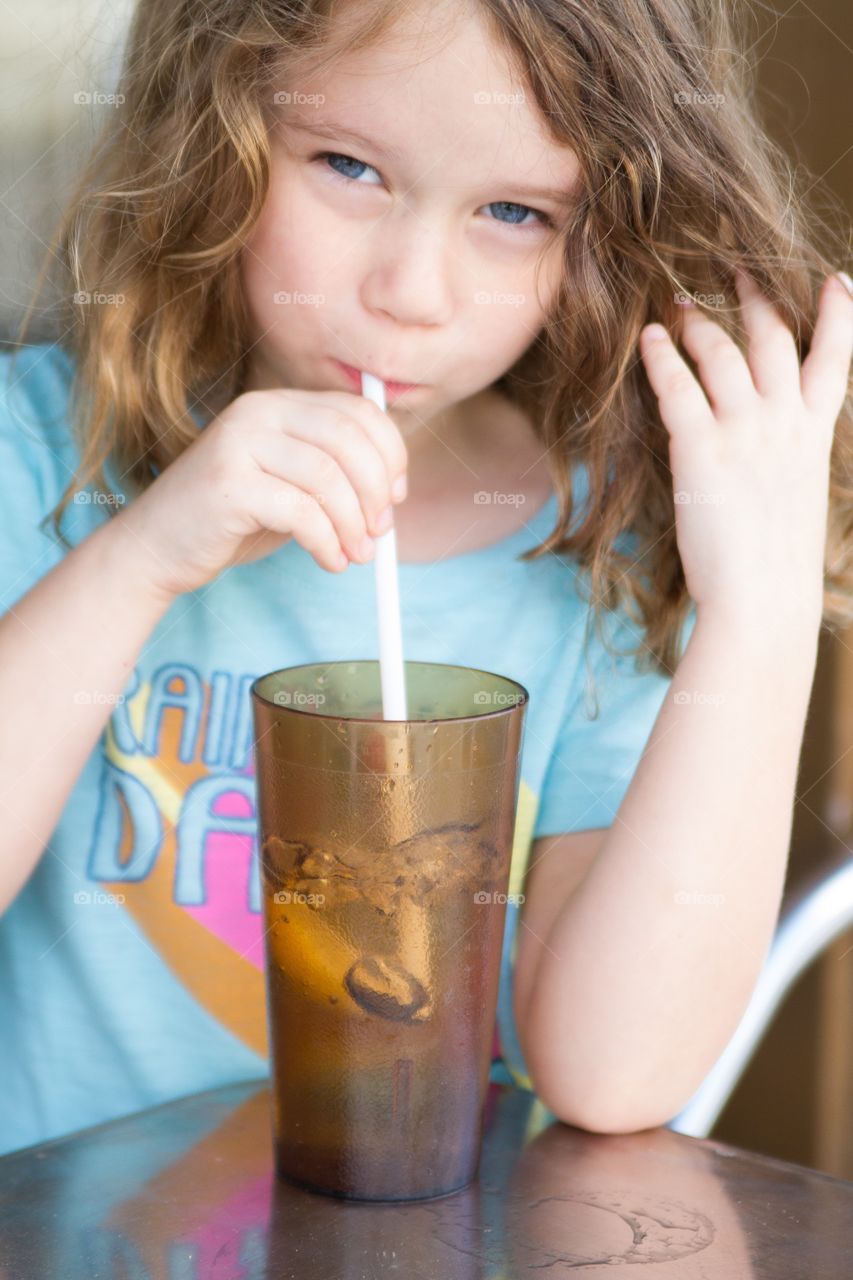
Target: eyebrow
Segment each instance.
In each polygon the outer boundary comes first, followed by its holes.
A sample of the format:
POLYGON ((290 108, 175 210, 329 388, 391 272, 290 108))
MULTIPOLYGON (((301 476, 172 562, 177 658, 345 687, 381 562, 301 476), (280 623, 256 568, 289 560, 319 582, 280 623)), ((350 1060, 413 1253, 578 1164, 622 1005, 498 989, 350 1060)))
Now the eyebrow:
POLYGON ((403 153, 397 148, 388 145, 384 145, 346 126, 337 124, 331 121, 295 121, 285 120, 287 127, 327 137, 331 139, 342 138, 347 138, 371 149, 378 153, 399 161, 403 158, 403 153))
MULTIPOLYGON (((350 140, 368 148, 381 155, 398 162, 404 158, 404 153, 398 148, 381 143, 347 126, 339 125, 332 121, 317 121, 285 120, 286 126, 299 131, 319 135, 332 140, 341 138, 350 140)), ((565 188, 555 187, 530 186, 511 180, 503 180, 495 179, 489 184, 498 187, 504 187, 527 197, 550 200, 566 205, 572 197, 565 188)))

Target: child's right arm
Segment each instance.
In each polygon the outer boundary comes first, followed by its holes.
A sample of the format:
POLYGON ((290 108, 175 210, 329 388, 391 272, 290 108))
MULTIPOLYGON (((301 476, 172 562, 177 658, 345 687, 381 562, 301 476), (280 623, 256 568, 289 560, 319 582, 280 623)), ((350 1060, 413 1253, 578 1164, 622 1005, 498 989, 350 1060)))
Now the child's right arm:
POLYGON ((227 566, 257 559, 293 536, 328 570, 335 571, 342 550, 356 561, 370 558, 357 550, 359 541, 377 528, 377 515, 392 502, 391 481, 406 470, 406 449, 396 424, 370 401, 344 393, 281 390, 248 393, 234 400, 137 499, 75 547, 0 620, 0 802, 5 830, 0 859, 0 913, 17 897, 45 849, 69 795, 129 679, 147 637, 177 597, 208 582, 227 566))
POLYGON ((0 912, 4 911, 23 887, 46 846, 67 799, 130 676, 135 661, 146 639, 170 603, 166 594, 148 589, 134 562, 133 538, 117 519, 103 525, 73 549, 0 620, 0 705, 4 724, 0 739, 0 791, 4 832, 0 861, 0 912))

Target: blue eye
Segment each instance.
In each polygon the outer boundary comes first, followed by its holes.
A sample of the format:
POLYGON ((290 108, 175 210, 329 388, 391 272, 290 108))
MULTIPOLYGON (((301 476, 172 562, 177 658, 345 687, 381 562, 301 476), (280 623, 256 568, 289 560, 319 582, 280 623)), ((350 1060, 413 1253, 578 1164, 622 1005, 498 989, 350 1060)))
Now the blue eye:
MULTIPOLYGON (((540 219, 540 224, 550 227, 554 226, 552 219, 544 213, 514 202, 502 201, 492 203, 486 207, 490 209, 500 209, 521 212, 522 217, 528 214, 533 214, 535 218, 540 219)), ((526 224, 519 220, 509 220, 506 225, 522 226, 531 224, 526 224)), ((503 220, 498 217, 498 221, 503 220)))
POLYGON ((361 175, 346 171, 347 165, 362 170, 372 170, 375 174, 377 171, 365 163, 353 158, 339 153, 323 152, 315 158, 328 162, 333 172, 346 179, 355 180, 361 175), (342 162, 343 171, 331 164, 331 161, 342 162))
MULTIPOLYGON (((499 217, 492 219, 509 226, 518 226, 525 230, 539 224, 553 230, 555 226, 553 219, 544 213, 521 204, 505 201, 497 201, 483 207, 492 210, 508 210, 516 214, 521 214, 521 218, 513 217, 506 221, 499 217), (527 214, 532 214, 538 223, 523 222, 527 214)), ((367 171, 378 174, 377 170, 366 163, 341 153, 321 152, 313 159, 326 163, 333 173, 346 180, 356 181, 367 171), (361 172, 356 173, 352 172, 353 168, 361 172)))

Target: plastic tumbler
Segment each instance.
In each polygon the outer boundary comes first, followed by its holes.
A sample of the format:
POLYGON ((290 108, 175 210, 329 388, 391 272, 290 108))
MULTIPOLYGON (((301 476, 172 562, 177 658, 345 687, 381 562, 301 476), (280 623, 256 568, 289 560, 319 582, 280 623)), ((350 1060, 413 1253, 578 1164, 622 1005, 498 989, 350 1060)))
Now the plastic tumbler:
POLYGON ((379 663, 366 660, 308 664, 262 675, 251 684, 263 902, 275 1157, 278 1175, 317 1192, 363 1200, 406 1200, 441 1196, 469 1184, 478 1171, 496 1006, 527 690, 507 677, 467 667, 406 661, 407 721, 382 720, 379 663))

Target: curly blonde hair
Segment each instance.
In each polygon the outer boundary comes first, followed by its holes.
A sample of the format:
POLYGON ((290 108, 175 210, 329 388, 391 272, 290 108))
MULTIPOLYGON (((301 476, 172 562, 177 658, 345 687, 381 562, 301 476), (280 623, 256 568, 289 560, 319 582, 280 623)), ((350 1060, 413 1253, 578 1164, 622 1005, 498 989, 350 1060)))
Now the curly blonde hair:
MULTIPOLYGON (((558 142, 573 147, 581 173, 564 239, 563 277, 556 304, 527 351, 494 385, 528 413, 548 455, 561 510, 554 532, 522 558, 565 553, 584 571, 589 587, 588 621, 605 641, 604 614, 622 607, 640 630, 638 664, 672 674, 680 653, 682 629, 691 607, 676 541, 668 437, 637 349, 641 328, 656 319, 675 329, 678 294, 688 294, 744 346, 732 268, 745 267, 775 303, 805 358, 816 319, 817 295, 826 275, 840 267, 849 242, 806 203, 808 173, 794 166, 763 130, 754 101, 754 79, 726 0, 472 0, 513 60, 558 142), (572 479, 585 466, 589 493, 582 513, 572 511, 572 479)), ((228 402, 242 391, 247 370, 247 317, 240 285, 239 254, 264 204, 269 178, 268 103, 307 58, 315 68, 384 38, 401 14, 400 0, 375 0, 348 6, 336 0, 138 0, 118 83, 125 103, 107 122, 63 214, 36 288, 59 260, 67 344, 76 361, 72 411, 81 457, 80 468, 51 515, 56 530, 74 491, 93 480, 102 488, 109 458, 139 492, 192 442, 199 430, 190 410, 228 402), (80 306, 72 297, 100 290, 123 295, 121 307, 80 306)), ((851 404, 849 393, 834 432, 824 583, 824 623, 838 627, 853 619, 851 404)))

